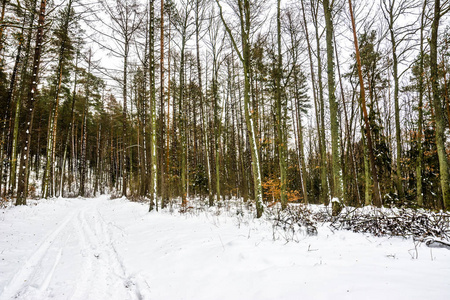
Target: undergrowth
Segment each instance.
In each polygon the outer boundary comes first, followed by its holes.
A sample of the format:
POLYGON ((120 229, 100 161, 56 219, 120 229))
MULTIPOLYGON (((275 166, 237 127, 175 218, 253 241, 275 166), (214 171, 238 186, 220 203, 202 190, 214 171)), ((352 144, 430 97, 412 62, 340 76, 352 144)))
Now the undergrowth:
MULTIPOLYGON (((279 205, 265 207, 264 218, 272 224, 274 235, 278 234, 288 241, 296 241, 299 235, 318 235, 318 226, 327 226, 332 230, 348 230, 353 232, 370 234, 376 236, 387 236, 411 238, 417 241, 428 241, 436 239, 444 241, 450 241, 450 212, 437 212, 421 209, 411 209, 381 208, 369 207, 359 208, 345 207, 337 216, 332 216, 330 207, 318 205, 291 204, 283 211, 279 205)), ((224 214, 236 218, 238 224, 247 220, 254 218, 255 212, 254 205, 250 202, 243 202, 237 199, 216 202, 214 207, 210 207, 205 200, 197 199, 192 199, 187 207, 182 207, 180 201, 173 201, 170 211, 193 216, 204 213, 217 216, 224 214)))

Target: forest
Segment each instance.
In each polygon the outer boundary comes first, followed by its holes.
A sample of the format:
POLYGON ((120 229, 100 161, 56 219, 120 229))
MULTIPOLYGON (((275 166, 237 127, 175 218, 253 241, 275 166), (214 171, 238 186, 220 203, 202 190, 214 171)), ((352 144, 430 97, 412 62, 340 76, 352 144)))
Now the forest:
POLYGON ((256 207, 256 216, 260 217, 266 207, 279 203, 284 210, 291 203, 329 204, 330 200, 352 207, 366 206, 450 210, 449 145, 450 107, 448 74, 450 50, 449 1, 433 0, 334 0, 162 0, 158 1, 120 0, 2 0, 0 26, 0 175, 0 193, 2 201, 24 206, 30 198, 72 197, 93 197, 103 194, 150 202, 150 210, 163 208, 175 199, 188 208, 190 199, 199 198, 210 206, 228 199, 240 199, 256 207))

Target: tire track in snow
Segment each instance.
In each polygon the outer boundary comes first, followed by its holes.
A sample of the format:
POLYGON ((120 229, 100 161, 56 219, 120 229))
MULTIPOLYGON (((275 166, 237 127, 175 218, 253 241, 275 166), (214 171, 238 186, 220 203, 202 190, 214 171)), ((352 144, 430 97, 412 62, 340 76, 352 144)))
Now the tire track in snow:
POLYGON ((72 220, 76 213, 72 213, 63 220, 50 234, 46 236, 32 254, 25 262, 7 285, 4 287, 3 292, 0 296, 0 300, 15 299, 40 299, 44 298, 56 268, 60 261, 63 249, 68 240, 68 236, 64 239, 60 237, 61 233, 67 229, 68 225, 72 220), (44 260, 51 260, 51 269, 46 268, 44 260), (56 255, 52 254, 56 251, 56 255), (58 239, 60 243, 58 244, 58 239))
POLYGON ((77 218, 77 230, 80 240, 81 252, 84 257, 84 261, 81 274, 81 281, 77 283, 74 293, 70 299, 81 299, 144 299, 135 278, 128 276, 125 268, 115 248, 108 229, 108 225, 104 220, 99 211, 97 205, 86 208, 80 211, 77 218))
POLYGON ((139 274, 129 275, 124 264, 123 260, 119 254, 113 241, 112 236, 114 236, 115 230, 120 232, 120 237, 124 238, 125 234, 123 229, 119 227, 115 224, 111 222, 106 222, 106 221, 97 207, 96 208, 96 213, 100 220, 99 224, 103 233, 103 237, 107 239, 107 243, 112 251, 112 255, 114 256, 120 270, 126 280, 126 285, 131 287, 138 299, 151 299, 150 290, 150 286, 145 278, 139 274))
POLYGON ((79 253, 83 259, 82 267, 81 272, 79 275, 79 279, 76 284, 74 292, 70 299, 86 299, 87 295, 86 295, 90 288, 90 283, 94 275, 95 275, 92 271, 93 260, 92 255, 84 228, 86 220, 85 220, 83 211, 79 211, 77 215, 75 226, 75 230, 78 236, 79 241, 80 245, 80 249, 79 253))

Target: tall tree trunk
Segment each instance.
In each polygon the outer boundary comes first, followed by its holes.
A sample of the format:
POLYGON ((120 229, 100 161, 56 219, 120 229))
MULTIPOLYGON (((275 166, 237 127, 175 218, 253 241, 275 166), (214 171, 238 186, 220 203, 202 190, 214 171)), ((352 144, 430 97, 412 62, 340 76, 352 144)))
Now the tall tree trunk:
MULTIPOLYGON (((9 117, 11 103, 13 103, 14 94, 18 70, 20 63, 20 59, 23 46, 23 34, 24 28, 22 27, 21 35, 17 52, 14 66, 10 81, 6 102, 5 116, 3 121, 2 140, 2 152, 3 150, 4 141, 4 137, 6 130, 6 126, 7 120, 10 120, 10 115, 9 117)), ((13 130, 13 140, 11 152, 10 162, 11 162, 10 168, 9 185, 9 194, 12 195, 15 188, 17 152, 17 130, 13 130)), ((18 124, 20 116, 20 108, 21 104, 20 97, 17 97, 16 103, 14 124, 18 124)), ((11 127, 8 132, 12 131, 11 127)), ((24 22, 23 27, 25 24, 25 17, 24 22)), ((0 157, 4 157, 1 154, 0 157)), ((6 188, 6 182, 5 185, 6 188)))
MULTIPOLYGON (((147 30, 145 43, 144 58, 143 83, 140 89, 142 89, 142 97, 137 98, 141 100, 137 103, 138 113, 141 117, 140 118, 138 132, 138 144, 141 145, 141 139, 142 141, 142 151, 140 151, 138 146, 139 160, 140 184, 139 195, 144 197, 147 196, 148 190, 148 183, 149 185, 148 174, 149 169, 148 166, 148 156, 147 128, 147 121, 148 117, 147 108, 148 95, 147 90, 147 84, 149 69, 149 56, 148 52, 149 44, 149 29, 147 26, 147 30), (139 135, 142 129, 142 137, 139 135)), ((149 25, 149 22, 146 23, 149 25)))
POLYGON ((282 113, 285 109, 285 105, 282 101, 282 94, 281 79, 283 75, 282 64, 281 35, 281 0, 277 0, 277 50, 276 79, 276 122, 278 142, 277 144, 278 148, 279 161, 280 173, 280 196, 281 206, 284 210, 287 206, 287 177, 286 171, 287 165, 286 159, 287 145, 285 137, 285 126, 283 126, 286 118, 282 113))
POLYGON ((99 178, 101 175, 100 163, 100 159, 101 149, 100 151, 101 143, 101 123, 99 123, 99 125, 97 127, 97 131, 96 158, 96 162, 94 188, 94 196, 97 196, 98 191, 99 187, 99 178))
POLYGON ((351 0, 349 0, 349 8, 352 24, 353 33, 355 49, 355 56, 356 56, 359 81, 360 85, 360 99, 365 125, 367 143, 372 174, 372 178, 374 185, 373 189, 374 191, 374 203, 377 207, 381 207, 382 203, 382 200, 379 186, 378 177, 375 161, 373 146, 371 135, 371 130, 367 111, 365 99, 365 90, 362 73, 361 64, 361 60, 359 51, 359 47, 357 38, 356 27, 354 18, 353 13, 353 9, 351 0))
POLYGON ((402 146, 401 137, 400 118, 399 95, 399 85, 398 64, 397 47, 397 43, 394 31, 394 16, 393 7, 390 7, 389 14, 389 30, 391 42, 392 52, 392 62, 394 85, 394 97, 395 117, 396 139, 396 145, 397 143, 396 152, 397 156, 396 165, 397 166, 396 173, 396 182, 398 195, 401 200, 404 196, 402 184, 402 172, 401 168, 402 154, 402 146))
POLYGON ((122 175, 122 196, 127 197, 128 167, 128 128, 127 105, 127 92, 128 86, 127 88, 128 70, 128 61, 130 42, 127 35, 124 42, 123 71, 123 80, 122 93, 123 103, 122 118, 123 122, 122 131, 122 136, 123 140, 122 147, 123 147, 122 152, 122 159, 121 163, 122 175))
POLYGON ((219 99, 217 83, 218 77, 218 73, 217 58, 215 53, 213 53, 213 70, 212 87, 214 103, 214 123, 215 145, 214 149, 215 153, 215 170, 216 174, 215 178, 216 182, 216 200, 220 201, 221 191, 220 168, 221 170, 220 161, 220 146, 222 122, 221 117, 223 107, 219 107, 219 99))
MULTIPOLYGON (((310 66, 310 71, 313 93, 314 106, 316 118, 316 125, 318 132, 319 147, 320 159, 320 169, 321 187, 320 194, 322 198, 321 201, 322 203, 326 203, 327 199, 327 192, 325 188, 327 184, 326 175, 326 170, 325 166, 326 158, 324 154, 324 149, 322 149, 326 146, 322 144, 322 137, 319 113, 320 107, 318 109, 318 101, 319 101, 317 93, 315 72, 314 71, 312 48, 310 43, 309 34, 307 23, 305 10, 304 5, 304 0, 301 0, 302 12, 304 27, 305 36, 307 44, 308 51, 308 55, 310 66)), ((319 75, 319 79, 318 82, 320 86, 322 83, 319 75)), ((320 61, 320 53, 318 53, 318 61, 320 61)), ((321 73, 321 68, 319 68, 319 74, 321 73)), ((322 90, 321 86, 318 90, 322 90)), ((320 91, 321 98, 323 97, 320 91)), ((316 35, 317 33, 317 27, 316 29, 316 35)), ((324 101, 320 100, 322 103, 324 101)), ((320 50, 319 48, 316 50, 320 50)))
POLYGON ((21 77, 21 91, 18 96, 15 104, 16 108, 15 110, 14 127, 11 154, 12 162, 11 160, 10 183, 10 194, 12 195, 16 186, 16 178, 18 155, 17 156, 18 151, 17 151, 19 136, 19 131, 20 113, 22 106, 22 102, 24 98, 28 96, 26 93, 27 88, 26 88, 28 73, 29 58, 31 57, 30 50, 33 30, 32 29, 36 15, 35 10, 37 0, 32 1, 33 12, 29 18, 28 29, 25 46, 25 56, 22 64, 21 77))
MULTIPOLYGON (((3 26, 0 26, 0 55, 3 49, 3 37, 4 27, 3 25, 5 13, 7 0, 2 0, 2 10, 0 16, 0 24, 3 26)), ((2 58, 1 57, 0 60, 0 68, 3 64, 2 58)))
MULTIPOLYGON (((306 183, 307 176, 305 158, 303 136, 303 127, 301 113, 299 105, 299 99, 295 99, 295 111, 296 115, 295 118, 297 121, 297 133, 298 153, 300 164, 300 170, 302 186, 304 202, 306 205, 308 202, 307 181, 306 183)), ((295 73, 294 77, 295 87, 297 91, 298 89, 297 83, 298 79, 295 73)), ((295 92, 298 94, 298 91, 295 92)), ((294 107, 293 112, 294 114, 294 107)))
POLYGON ((220 148, 222 136, 222 112, 225 108, 219 103, 220 99, 218 83, 219 77, 219 70, 220 62, 219 64, 220 46, 218 50, 218 33, 219 27, 215 24, 211 24, 209 30, 210 30, 212 59, 212 74, 211 78, 212 86, 213 110, 214 120, 214 137, 215 169, 216 200, 219 201, 222 193, 221 186, 221 169, 224 169, 220 162, 220 148))
POLYGON ((368 146, 367 140, 363 134, 362 139, 363 154, 364 168, 364 183, 365 201, 364 206, 368 206, 372 204, 372 190, 371 192, 372 182, 370 172, 370 165, 368 155, 368 146))
POLYGON ((80 186, 79 195, 86 198, 86 183, 87 163, 86 153, 87 151, 87 124, 88 116, 87 118, 89 106, 90 88, 89 80, 91 72, 91 66, 92 52, 90 48, 88 56, 88 68, 87 79, 85 84, 86 86, 85 90, 86 90, 84 106, 83 113, 83 123, 81 141, 81 147, 80 170, 80 186))
POLYGON ((172 204, 170 200, 171 194, 170 195, 171 189, 171 180, 169 179, 170 173, 170 116, 170 108, 171 86, 171 75, 170 77, 171 71, 171 16, 170 11, 168 15, 169 19, 168 24, 169 28, 168 33, 169 37, 168 42, 168 83, 167 94, 168 92, 167 99, 167 107, 166 136, 166 152, 165 156, 166 160, 166 166, 165 166, 167 174, 166 179, 167 177, 166 186, 166 196, 172 204))
POLYGON ((182 206, 185 207, 187 206, 187 182, 186 167, 187 163, 186 144, 186 123, 185 116, 186 112, 183 108, 184 102, 184 84, 185 76, 184 72, 185 66, 185 47, 186 41, 185 34, 183 34, 181 44, 180 63, 179 86, 179 119, 178 117, 179 125, 180 138, 181 170, 181 188, 182 206))
MULTIPOLYGON (((319 115, 316 111, 316 116, 320 121, 320 126, 318 127, 319 147, 321 162, 320 167, 321 175, 321 188, 320 192, 321 198, 321 202, 327 205, 329 200, 328 195, 327 167, 327 153, 326 149, 325 128, 325 114, 323 89, 322 76, 322 68, 321 51, 319 30, 319 26, 317 18, 318 10, 318 0, 317 3, 317 8, 313 7, 311 8, 314 21, 316 40, 317 54, 318 82, 319 94, 318 101, 319 115)), ((305 25, 306 27, 306 20, 305 25)), ((303 6, 303 0, 302 1, 303 6)))
MULTIPOLYGON (((340 70, 339 57, 337 51, 337 47, 336 42, 335 35, 333 35, 335 48, 336 58, 336 62, 338 74, 341 93, 345 122, 346 134, 348 145, 348 150, 346 150, 350 152, 349 158, 350 156, 350 162, 351 166, 350 166, 354 177, 356 190, 357 200, 357 204, 361 206, 361 200, 358 185, 359 187, 358 181, 357 168, 356 163, 354 157, 354 151, 353 142, 351 138, 351 126, 349 123, 348 114, 346 104, 343 87, 342 78, 340 70)), ((347 196, 347 204, 349 204, 350 200, 347 196)))
POLYGON ((256 204, 257 218, 261 217, 264 209, 263 204, 262 178, 257 135, 257 130, 255 116, 255 112, 250 109, 251 86, 250 85, 251 77, 250 28, 251 30, 250 1, 248 0, 238 0, 239 13, 241 33, 241 42, 242 52, 237 46, 230 28, 224 19, 222 8, 218 0, 215 0, 220 10, 220 16, 227 32, 232 42, 233 47, 238 55, 243 65, 244 79, 244 112, 248 133, 250 145, 250 150, 252 161, 252 166, 254 186, 254 197, 256 204))
MULTIPOLYGON (((164 96, 164 79, 165 72, 164 65, 164 0, 161 0, 160 3, 160 139, 159 144, 160 156, 160 162, 161 192, 161 208, 165 207, 168 201, 168 191, 166 187, 168 182, 166 158, 165 156, 167 153, 164 148, 164 138, 168 139, 168 131, 166 131, 165 119, 164 96)), ((169 114, 169 111, 166 113, 169 114)))
POLYGON ((64 61, 68 39, 68 30, 72 5, 72 0, 69 0, 67 7, 67 13, 65 16, 64 24, 62 30, 62 39, 59 51, 59 56, 57 68, 57 79, 55 97, 50 117, 48 142, 47 145, 47 159, 43 182, 43 198, 46 198, 50 196, 54 196, 54 185, 50 185, 50 180, 54 180, 56 175, 55 172, 56 140, 59 102, 60 98, 59 96, 61 89, 63 73, 64 61))
POLYGON ((423 186, 422 182, 423 156, 423 110, 424 84, 424 78, 423 80, 424 72, 424 37, 423 35, 425 23, 425 11, 427 4, 427 0, 423 1, 421 20, 420 35, 420 47, 419 76, 419 92, 418 115, 418 129, 417 140, 418 154, 416 170, 416 178, 417 198, 417 202, 419 206, 423 206, 423 186))
POLYGON ((250 95, 251 91, 250 84, 251 57, 250 50, 251 45, 250 44, 250 0, 239 0, 239 6, 241 19, 242 37, 243 64, 244 74, 244 110, 251 149, 252 164, 254 187, 254 194, 257 212, 257 218, 261 217, 263 212, 263 200, 262 183, 261 168, 259 154, 259 146, 258 144, 256 122, 254 114, 250 110, 250 95))
POLYGON ((35 102, 37 94, 38 80, 40 62, 43 39, 46 6, 47 0, 41 0, 39 14, 38 25, 33 63, 33 67, 27 104, 27 110, 24 134, 23 133, 24 143, 21 153, 21 159, 19 173, 19 178, 16 205, 26 205, 26 201, 28 188, 28 175, 30 158, 29 158, 31 142, 32 130, 34 115, 35 102))
POLYGON ((431 80, 433 96, 433 104, 435 111, 436 134, 435 136, 439 162, 439 172, 444 208, 449 209, 450 207, 450 182, 447 156, 445 146, 445 125, 444 114, 441 102, 438 79, 438 65, 437 61, 438 49, 438 31, 441 14, 441 7, 440 0, 435 0, 434 5, 434 12, 433 21, 431 27, 430 50, 430 62, 431 80))
MULTIPOLYGON (((156 99, 155 76, 155 64, 154 45, 155 47, 154 26, 155 23, 154 18, 154 0, 150 0, 149 37, 149 52, 150 74, 150 122, 151 128, 150 149, 151 153, 150 192, 150 204, 155 203, 157 209, 158 209, 157 196, 157 170, 157 163, 156 126, 156 99)), ((150 211, 152 208, 150 206, 150 211)))
POLYGON ((338 104, 336 100, 335 93, 334 55, 333 42, 333 33, 332 10, 330 6, 329 0, 323 0, 323 4, 326 24, 326 33, 327 55, 327 67, 328 89, 328 93, 330 109, 331 132, 332 144, 332 165, 334 189, 333 197, 343 200, 343 189, 342 170, 340 152, 340 129, 338 115, 338 104))
POLYGON ((51 167, 51 160, 52 156, 51 151, 53 143, 52 140, 53 136, 52 131, 54 118, 53 117, 55 113, 54 111, 55 109, 55 104, 53 104, 53 106, 49 116, 47 134, 46 157, 45 155, 46 160, 45 169, 43 174, 42 183, 42 193, 41 197, 43 198, 47 198, 53 195, 49 195, 50 193, 50 180, 51 175, 50 171, 51 167))
POLYGON ((204 142, 204 151, 206 154, 207 174, 208 182, 208 201, 210 206, 212 206, 214 202, 212 191, 211 166, 209 148, 208 121, 206 123, 206 117, 204 105, 203 89, 202 80, 202 75, 200 55, 200 27, 199 4, 200 0, 196 0, 196 30, 195 34, 196 42, 196 55, 198 78, 199 82, 200 96, 200 108, 202 124, 202 130, 204 142))
MULTIPOLYGON (((244 135, 243 124, 244 123, 243 118, 242 105, 242 101, 238 101, 239 108, 235 110, 237 114, 236 118, 238 121, 239 126, 237 130, 238 136, 237 135, 238 142, 239 164, 240 169, 241 185, 241 190, 243 201, 247 203, 248 197, 248 185, 246 168, 245 161, 245 152, 244 150, 246 146, 246 136, 244 135)), ((233 68, 232 70, 233 74, 233 78, 237 78, 238 99, 242 99, 242 93, 240 77, 239 73, 236 75, 235 66, 233 62, 233 68)), ((235 62, 234 55, 234 51, 232 48, 231 53, 232 61, 235 62)))

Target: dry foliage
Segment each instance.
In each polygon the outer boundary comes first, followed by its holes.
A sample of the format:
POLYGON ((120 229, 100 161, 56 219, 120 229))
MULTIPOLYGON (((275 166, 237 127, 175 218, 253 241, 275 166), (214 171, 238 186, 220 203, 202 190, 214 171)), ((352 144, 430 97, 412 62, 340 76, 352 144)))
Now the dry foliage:
MULTIPOLYGON (((276 203, 280 201, 281 195, 281 183, 279 178, 271 178, 261 183, 264 191, 264 201, 269 202, 268 206, 271 207, 275 205, 276 203)), ((300 191, 296 190, 287 190, 287 196, 288 202, 297 203, 301 201, 302 197, 300 191)))
POLYGON ((9 202, 7 198, 4 197, 0 197, 0 209, 3 209, 7 207, 8 206, 8 202, 9 202))

